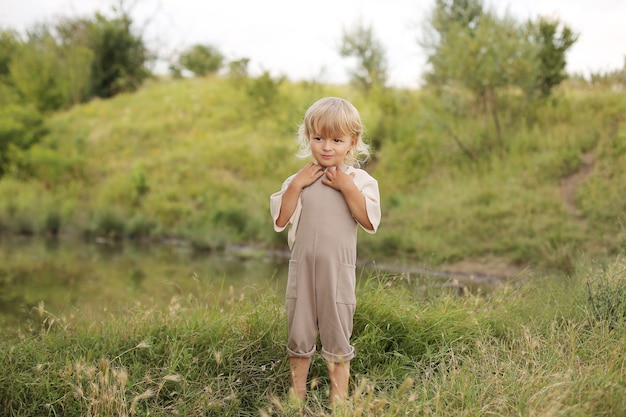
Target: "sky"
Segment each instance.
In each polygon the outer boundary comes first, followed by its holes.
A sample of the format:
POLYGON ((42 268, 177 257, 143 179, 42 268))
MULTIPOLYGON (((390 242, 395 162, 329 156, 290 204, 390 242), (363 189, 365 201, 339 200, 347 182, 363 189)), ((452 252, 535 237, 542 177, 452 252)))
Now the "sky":
MULTIPOLYGON (((422 36, 423 24, 434 4, 434 0, 319 0, 313 1, 283 0, 123 0, 138 28, 143 31, 148 46, 163 56, 170 56, 195 44, 213 45, 229 60, 250 58, 249 70, 253 76, 267 70, 274 76, 286 76, 292 80, 314 80, 326 83, 345 83, 349 78, 348 72, 354 62, 338 55, 342 34, 359 23, 372 28, 375 38, 379 40, 386 52, 391 86, 418 88, 425 65, 425 54, 418 41, 422 36)), ((520 22, 540 16, 556 17, 580 36, 567 55, 567 72, 585 75, 624 68, 626 51, 626 0, 526 0, 522 1, 484 0, 485 4, 501 17, 506 13, 520 22)), ((110 16, 112 8, 121 0, 1 0, 0 5, 0 28, 22 31, 40 22, 52 22, 59 17, 91 17, 96 10, 110 16)))

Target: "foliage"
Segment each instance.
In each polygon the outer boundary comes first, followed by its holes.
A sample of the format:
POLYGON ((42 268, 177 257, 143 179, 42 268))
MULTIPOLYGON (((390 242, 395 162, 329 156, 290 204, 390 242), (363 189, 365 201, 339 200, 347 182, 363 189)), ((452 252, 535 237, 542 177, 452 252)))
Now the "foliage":
POLYGON ((11 166, 19 157, 21 153, 26 151, 39 141, 46 132, 43 116, 35 109, 30 106, 20 106, 15 104, 0 107, 0 177, 2 177, 11 166))
POLYGON ((235 82, 240 82, 248 77, 248 68, 250 60, 249 58, 241 58, 241 59, 230 61, 228 65, 228 74, 229 78, 235 82))
POLYGON ((619 259, 590 274, 582 261, 572 276, 531 274, 526 280, 498 286, 485 293, 455 295, 443 290, 424 292, 419 282, 410 282, 406 277, 371 274, 358 290, 352 342, 358 354, 351 362, 352 375, 349 398, 343 409, 328 409, 329 385, 325 363, 316 355, 311 366, 309 395, 306 403, 293 403, 288 399, 289 369, 284 348, 286 342, 285 317, 281 299, 274 291, 251 288, 248 292, 216 291, 203 286, 168 298, 163 304, 137 302, 106 313, 56 314, 41 303, 33 309, 17 335, 0 339, 0 413, 16 416, 79 415, 125 415, 326 416, 343 414, 377 416, 400 415, 550 415, 565 409, 572 415, 619 415, 625 406, 623 370, 626 328, 623 323, 610 329, 604 320, 596 320, 585 292, 585 280, 604 277, 605 272, 624 268, 619 259))
POLYGON ((21 42, 17 33, 11 30, 0 30, 0 82, 6 82, 9 74, 9 66, 12 58, 16 50, 21 42))
POLYGON ((149 74, 145 66, 150 57, 142 37, 133 27, 133 20, 126 11, 120 9, 114 17, 109 18, 100 13, 96 13, 91 19, 82 18, 61 20, 56 28, 62 43, 75 48, 80 47, 89 49, 93 55, 91 67, 90 92, 89 96, 105 97, 111 97, 121 92, 132 91, 139 87, 149 74))
POLYGON ((179 66, 192 72, 197 76, 204 76, 218 72, 222 68, 224 61, 224 57, 215 46, 205 45, 197 44, 182 53, 179 58, 179 66))
POLYGON ((501 18, 485 9, 481 0, 438 0, 433 10, 429 22, 430 33, 423 43, 428 53, 429 71, 424 75, 428 84, 440 88, 463 88, 469 90, 481 101, 484 113, 492 118, 496 138, 501 149, 504 145, 505 132, 501 119, 502 106, 499 98, 505 91, 517 89, 523 92, 529 100, 540 93, 545 99, 565 77, 565 53, 577 40, 570 29, 557 20, 540 19, 538 23, 520 24, 507 14, 501 18))
POLYGON ((570 28, 558 20, 540 17, 537 23, 529 22, 521 25, 508 15, 500 18, 484 7, 482 0, 437 0, 427 25, 428 37, 422 42, 428 53, 428 61, 431 67, 424 77, 432 85, 451 85, 460 84, 482 97, 504 87, 519 87, 530 96, 537 91, 545 97, 549 96, 553 88, 561 83, 567 77, 564 71, 566 63, 565 54, 578 39, 570 28))
POLYGON ((501 90, 513 86, 528 87, 536 75, 534 46, 527 41, 524 28, 519 26, 511 17, 498 18, 492 13, 483 10, 481 2, 477 0, 470 2, 452 2, 438 1, 432 15, 431 22, 435 39, 425 45, 429 53, 428 61, 432 69, 424 75, 429 84, 439 86, 465 87, 483 101, 484 112, 492 116, 498 141, 502 143, 503 135, 499 113, 498 95, 501 90))
POLYGON ((626 57, 624 57, 624 63, 621 69, 608 70, 606 71, 593 73, 587 78, 579 74, 575 74, 572 78, 578 81, 577 85, 584 87, 605 87, 622 92, 626 87, 626 57))
POLYGON ((610 330, 620 329, 626 326, 626 259, 618 257, 615 262, 608 264, 601 264, 597 267, 590 270, 587 280, 588 300, 590 315, 595 324, 607 325, 610 330))
POLYGON ((577 37, 568 26, 566 26, 556 19, 540 18, 538 23, 535 26, 536 34, 535 32, 536 42, 541 46, 538 55, 539 61, 538 78, 537 82, 539 91, 544 98, 550 95, 554 87, 558 86, 567 76, 565 71, 566 63, 565 55, 567 51, 576 41, 577 37))
POLYGON ((376 38, 372 26, 367 27, 362 22, 358 22, 352 29, 348 30, 344 29, 341 44, 339 51, 340 55, 345 58, 354 57, 357 62, 356 66, 351 72, 351 81, 358 90, 367 93, 374 88, 384 88, 387 81, 387 61, 384 49, 381 44, 376 38))
POLYGON ((264 71, 259 77, 249 80, 246 90, 248 96, 254 103, 257 111, 263 114, 271 110, 272 106, 276 103, 280 93, 280 85, 285 81, 284 77, 273 78, 268 71, 264 71))
POLYGON ((3 96, 0 105, 25 102, 32 104, 40 111, 47 112, 70 107, 94 97, 110 97, 118 93, 136 89, 149 75, 145 65, 149 59, 148 51, 140 35, 134 33, 132 19, 123 11, 116 16, 108 18, 97 12, 93 18, 60 19, 56 24, 39 24, 29 28, 23 41, 15 32, 5 31, 1 32, 2 42, 0 49, 0 90, 3 96))
POLYGON ((49 111, 69 107, 84 101, 90 95, 91 71, 90 66, 93 59, 93 52, 85 47, 58 44, 51 33, 46 31, 39 36, 31 34, 29 41, 19 49, 11 63, 11 79, 26 101, 34 104, 42 111, 49 111))
MULTIPOLYGON (((387 90, 366 96, 346 87, 281 81, 267 76, 235 83, 230 78, 210 77, 151 83, 134 94, 84 104, 54 115, 47 122, 51 134, 13 161, 12 180, 22 184, 22 193, 0 189, 1 198, 24 199, 28 190, 43 188, 67 205, 57 215, 44 205, 30 208, 36 230, 43 230, 41 218, 58 216, 59 234, 141 239, 177 238, 202 248, 219 248, 226 244, 255 245, 270 249, 285 249, 287 238, 268 227, 268 196, 278 188, 282 180, 299 169, 304 162, 295 157, 295 133, 307 106, 323 95, 348 97, 359 109, 366 128, 365 139, 376 146, 374 156, 366 168, 380 182, 383 210, 382 226, 376 235, 359 235, 359 255, 364 259, 380 260, 391 257, 402 262, 433 266, 475 260, 475 268, 489 270, 492 262, 510 264, 509 275, 528 265, 570 271, 580 251, 600 256, 613 255, 626 243, 619 225, 626 211, 624 181, 624 114, 626 106, 623 95, 606 91, 560 90, 558 99, 529 105, 515 92, 501 94, 501 115, 507 134, 504 152, 493 152, 492 127, 481 118, 471 93, 462 90, 416 91, 387 90)), ((17 212, 0 210, 0 224, 9 225, 18 222, 17 212)))

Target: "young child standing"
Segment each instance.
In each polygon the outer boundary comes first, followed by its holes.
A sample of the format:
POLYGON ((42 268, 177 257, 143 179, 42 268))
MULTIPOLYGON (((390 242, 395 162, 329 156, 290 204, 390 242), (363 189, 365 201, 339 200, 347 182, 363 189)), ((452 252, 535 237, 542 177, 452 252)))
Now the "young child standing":
POLYGON ((288 242, 291 252, 286 293, 286 307, 288 318, 288 340, 287 345, 291 374, 291 390, 298 398, 305 399, 308 373, 312 357, 315 353, 318 332, 322 346, 321 355, 327 362, 331 387, 331 401, 346 399, 350 372, 350 360, 355 357, 355 351, 350 342, 356 305, 355 287, 356 283, 356 253, 358 225, 369 233, 376 233, 381 216, 378 182, 365 171, 359 168, 359 159, 366 160, 369 156, 369 148, 362 140, 363 128, 358 110, 349 101, 334 97, 325 97, 315 102, 306 112, 298 135, 299 149, 298 156, 314 159, 297 172, 286 179, 280 190, 270 196, 270 209, 276 231, 280 232, 289 225, 288 242))

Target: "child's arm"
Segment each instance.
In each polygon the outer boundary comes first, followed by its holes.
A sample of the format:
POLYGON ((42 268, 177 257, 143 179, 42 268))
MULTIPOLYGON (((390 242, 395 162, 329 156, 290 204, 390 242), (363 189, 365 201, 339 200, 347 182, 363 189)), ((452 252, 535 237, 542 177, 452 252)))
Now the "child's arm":
POLYGON ((292 216, 296 208, 299 196, 303 189, 311 184, 324 174, 323 169, 318 165, 311 163, 309 163, 297 173, 286 189, 282 196, 280 211, 275 223, 279 227, 284 227, 292 216))
POLYGON ((367 211, 365 196, 361 192, 353 180, 354 173, 349 175, 336 168, 331 168, 326 171, 326 177, 321 181, 325 184, 339 191, 343 194, 345 200, 352 215, 359 224, 367 230, 374 231, 374 227, 369 218, 367 211))

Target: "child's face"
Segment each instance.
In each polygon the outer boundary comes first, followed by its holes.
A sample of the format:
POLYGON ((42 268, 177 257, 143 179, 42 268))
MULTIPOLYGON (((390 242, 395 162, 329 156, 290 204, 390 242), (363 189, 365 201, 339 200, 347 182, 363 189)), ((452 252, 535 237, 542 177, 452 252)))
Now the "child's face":
POLYGON ((312 155, 319 165, 324 167, 339 166, 343 165, 347 154, 354 145, 356 141, 350 136, 324 138, 315 135, 310 138, 310 146, 312 155))

